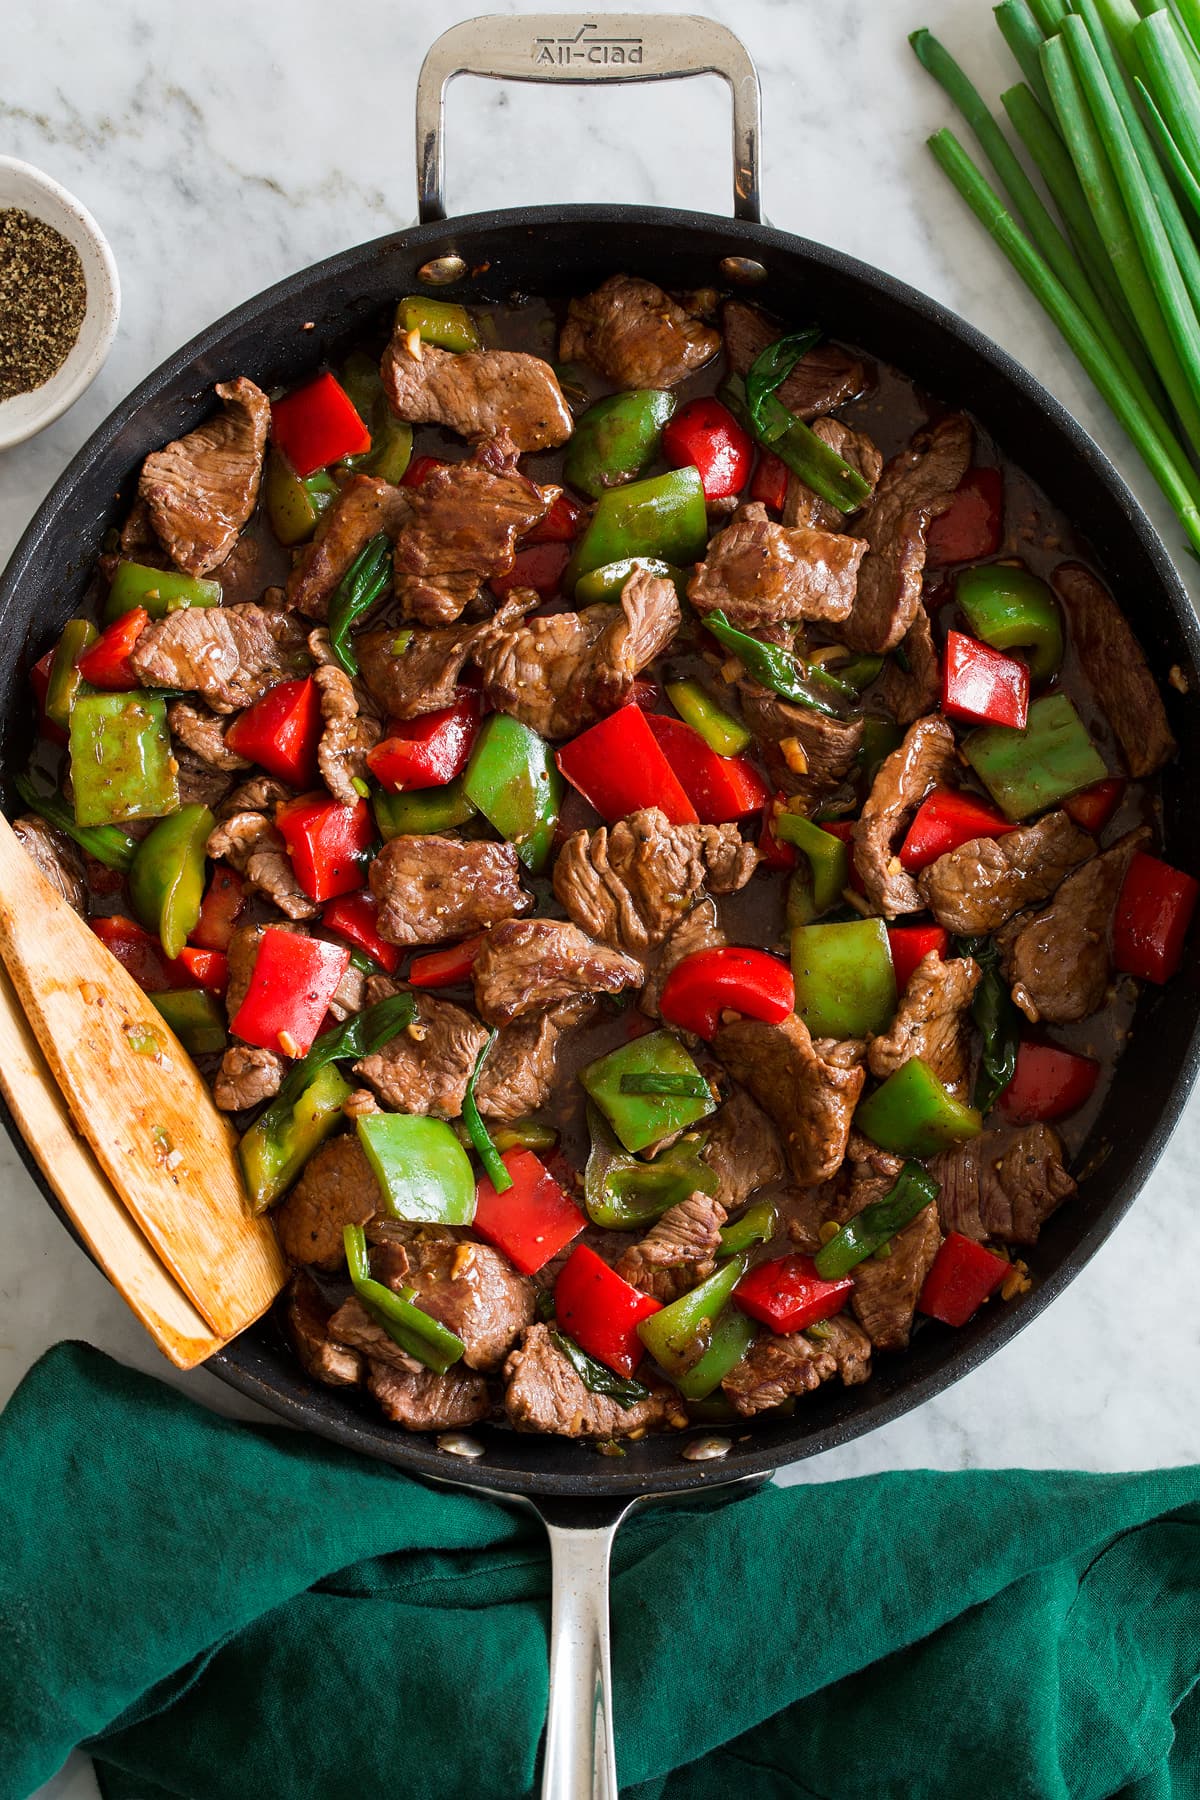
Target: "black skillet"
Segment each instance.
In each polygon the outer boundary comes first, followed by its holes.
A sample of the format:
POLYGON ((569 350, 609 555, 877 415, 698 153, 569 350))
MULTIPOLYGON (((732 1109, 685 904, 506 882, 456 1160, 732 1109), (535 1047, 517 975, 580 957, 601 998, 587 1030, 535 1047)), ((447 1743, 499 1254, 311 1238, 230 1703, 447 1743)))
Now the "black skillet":
MULTIPOLYGON (((894 364, 948 405, 967 408, 1085 538, 1140 637, 1168 703, 1181 754, 1164 776, 1164 831, 1174 863, 1200 868, 1200 812, 1188 787, 1200 769, 1199 632, 1185 592, 1149 522, 1104 454, 1026 371, 951 313, 873 268, 759 222, 757 73, 741 44, 723 26, 689 17, 540 15, 472 21, 445 32, 425 59, 417 94, 420 224, 302 271, 217 322, 149 376, 98 430, 58 481, 18 546, 0 585, 0 746, 7 775, 25 766, 30 742, 27 668, 78 605, 102 533, 123 515, 143 455, 195 426, 210 410, 213 382, 244 373, 268 390, 293 382, 379 322, 396 296, 430 284, 466 301, 584 292, 618 269, 646 276, 673 290, 752 283, 755 298, 787 320, 820 320, 839 338, 894 364), (630 206, 531 207, 446 221, 442 204, 441 119, 445 83, 463 72, 503 79, 601 82, 719 72, 734 95, 735 219, 630 206), (1174 664, 1188 677, 1184 696, 1166 681, 1174 664)), ((1179 1116, 1200 1061, 1200 948, 1193 940, 1183 972, 1165 989, 1144 992, 1103 1113, 1078 1162, 1090 1170, 1077 1198, 1050 1221, 1029 1260, 1035 1289, 1016 1306, 989 1307, 963 1331, 927 1326, 904 1358, 884 1359, 868 1383, 850 1390, 831 1385, 804 1399, 792 1416, 763 1422, 737 1437, 721 1460, 684 1461, 678 1437, 647 1438, 613 1460, 561 1439, 482 1430, 483 1455, 471 1463, 447 1455, 430 1440, 393 1429, 353 1393, 310 1385, 271 1320, 257 1325, 207 1365, 232 1386, 298 1425, 418 1475, 522 1499, 550 1526, 555 1562, 551 1722, 545 1760, 545 1796, 616 1795, 608 1685, 606 1573, 612 1534, 635 1500, 745 1483, 874 1429, 936 1394, 995 1352, 1061 1292, 1108 1235, 1147 1179, 1179 1116)), ((51 1206, 57 1204, 7 1112, 4 1121, 51 1206)))

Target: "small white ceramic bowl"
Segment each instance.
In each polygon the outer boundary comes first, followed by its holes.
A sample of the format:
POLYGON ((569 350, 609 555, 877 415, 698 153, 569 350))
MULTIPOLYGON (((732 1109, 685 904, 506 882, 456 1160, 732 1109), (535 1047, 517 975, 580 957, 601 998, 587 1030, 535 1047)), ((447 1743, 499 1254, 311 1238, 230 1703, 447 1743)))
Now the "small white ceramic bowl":
POLYGON ((0 155, 0 209, 20 208, 54 228, 74 246, 81 259, 87 291, 85 316, 78 337, 60 368, 40 388, 0 401, 0 452, 30 438, 64 413, 84 392, 104 364, 117 328, 120 308, 119 278, 112 250, 92 215, 64 187, 30 164, 0 155))

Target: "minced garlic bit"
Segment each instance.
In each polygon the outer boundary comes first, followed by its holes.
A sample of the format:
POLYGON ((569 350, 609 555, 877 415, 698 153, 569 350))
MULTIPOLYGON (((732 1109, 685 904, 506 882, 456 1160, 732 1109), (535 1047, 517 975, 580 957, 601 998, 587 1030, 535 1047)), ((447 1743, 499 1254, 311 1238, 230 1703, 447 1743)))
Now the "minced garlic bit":
POLYGON ((413 328, 405 334, 405 342, 409 355, 415 360, 420 362, 423 358, 423 349, 419 329, 413 328))
POLYGON ((730 656, 723 661, 720 668, 720 675, 725 684, 732 685, 739 679, 743 672, 743 666, 737 657, 730 656))
POLYGON ((805 750, 797 737, 792 736, 782 740, 779 747, 786 763, 791 772, 798 775, 806 775, 809 771, 809 761, 805 750))
POLYGON ((423 1042, 427 1034, 425 1025, 418 1019, 413 1019, 406 1028, 406 1033, 413 1042, 419 1043, 423 1042))
POLYGON ((459 1243, 454 1254, 450 1274, 452 1280, 468 1272, 474 1263, 476 1246, 470 1241, 459 1243))
POLYGON ((1000 1290, 1001 1298, 1006 1301, 1011 1301, 1019 1295, 1031 1291, 1032 1285, 1027 1266, 1023 1260, 1017 1259, 1013 1264, 1011 1272, 1005 1277, 1000 1290))
POLYGON ((300 1047, 293 1035, 288 1030, 281 1030, 278 1034, 278 1041, 280 1049, 285 1056, 294 1059, 299 1059, 301 1055, 300 1047))

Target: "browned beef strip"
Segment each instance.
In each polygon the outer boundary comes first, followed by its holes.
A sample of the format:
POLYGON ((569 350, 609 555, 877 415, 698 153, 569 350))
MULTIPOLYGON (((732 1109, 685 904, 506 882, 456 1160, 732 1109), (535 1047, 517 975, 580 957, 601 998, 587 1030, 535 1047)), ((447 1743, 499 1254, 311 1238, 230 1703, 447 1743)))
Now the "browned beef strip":
POLYGON ((744 719, 754 734, 768 749, 768 765, 780 788, 810 803, 839 786, 854 768, 863 742, 863 718, 837 719, 788 702, 749 679, 738 683, 744 719))
POLYGON ((783 1154, 774 1127, 766 1115, 746 1091, 735 1087, 718 1111, 705 1123, 706 1141, 701 1155, 719 1181, 716 1197, 729 1215, 737 1213, 756 1190, 782 1179, 785 1173, 783 1154))
POLYGON ((1072 642, 1085 674, 1115 734, 1132 777, 1146 779, 1172 758, 1178 748, 1168 725, 1162 697, 1128 621, 1099 580, 1081 564, 1070 562, 1058 566, 1051 579, 1066 609, 1072 642))
POLYGON ((804 1187, 824 1180, 836 1172, 844 1158, 853 1112, 865 1081, 861 1043, 812 1039, 804 1022, 794 1013, 778 1025, 744 1018, 721 1026, 712 1042, 715 1055, 764 1109, 778 1128, 793 1179, 804 1187))
POLYGON ((901 866, 895 850, 920 803, 934 787, 948 784, 958 761, 952 728, 940 717, 926 717, 910 727, 902 744, 886 758, 876 775, 871 792, 853 832, 853 855, 873 910, 890 919, 905 913, 920 911, 925 904, 914 881, 901 866))
POLYGON ((853 1312, 877 1350, 900 1351, 908 1347, 917 1300, 942 1241, 937 1204, 931 1203, 890 1241, 890 1254, 882 1260, 871 1256, 854 1268, 853 1312))
POLYGON ((362 716, 353 683, 342 669, 331 663, 316 668, 314 677, 319 693, 323 726, 318 748, 318 764, 321 776, 332 796, 347 805, 354 805, 360 797, 353 780, 365 781, 367 774, 366 755, 381 737, 381 727, 377 719, 362 716))
POLYGON ((681 615, 674 583, 640 568, 626 581, 619 605, 599 604, 578 612, 566 611, 482 632, 472 653, 482 672, 485 698, 490 707, 516 718, 546 738, 570 737, 626 703, 638 673, 667 647, 680 627, 681 615))
POLYGON ((479 594, 483 581, 512 569, 517 539, 545 515, 555 490, 544 491, 518 470, 509 443, 483 445, 471 460, 436 468, 411 495, 412 516, 396 538, 394 566, 396 592, 406 617, 431 626, 452 624, 479 594))
POLYGON ((841 1225, 856 1216, 864 1207, 884 1198, 895 1184, 904 1167, 904 1159, 880 1148, 856 1130, 852 1130, 847 1149, 847 1157, 842 1176, 831 1199, 829 1216, 841 1225))
POLYGON ((535 1112, 549 1100, 557 1074, 557 1049, 563 1034, 592 1008, 590 999, 586 997, 533 1017, 523 1019, 502 1029, 482 1068, 476 1090, 476 1102, 483 1117, 500 1121, 514 1120, 535 1112))
POLYGON ((903 651, 908 668, 903 669, 895 656, 888 658, 876 693, 885 708, 901 726, 906 726, 938 707, 942 688, 940 664, 927 611, 923 603, 918 606, 912 622, 898 649, 903 651))
POLYGON ((330 599, 339 582, 370 539, 384 531, 393 541, 412 515, 411 498, 408 491, 364 474, 353 475, 321 520, 311 541, 303 548, 287 579, 288 604, 311 619, 324 620, 328 614, 330 599))
POLYGON ((1037 904, 1050 897, 1071 870, 1094 854, 1095 841, 1073 823, 1065 812, 1057 811, 995 838, 976 838, 943 855, 920 872, 917 884, 922 899, 942 926, 959 936, 992 933, 1024 907, 1037 904))
POLYGON ((330 1338, 327 1328, 335 1310, 326 1300, 308 1272, 302 1269, 295 1272, 288 1287, 285 1318, 289 1337, 303 1368, 313 1378, 330 1386, 356 1386, 362 1382, 364 1374, 363 1360, 358 1351, 330 1338))
POLYGON ((340 1306, 329 1321, 328 1332, 335 1342, 352 1347, 369 1358, 372 1365, 379 1364, 410 1373, 418 1373, 424 1365, 398 1345, 368 1311, 356 1294, 351 1294, 340 1306))
POLYGON ((786 1400, 815 1389, 839 1373, 845 1385, 856 1385, 866 1380, 870 1372, 870 1342, 862 1331, 842 1316, 823 1322, 832 1329, 817 1338, 800 1333, 785 1335, 762 1332, 751 1344, 744 1358, 732 1369, 721 1384, 724 1395, 741 1416, 748 1417, 781 1404, 786 1400))
MULTIPOLYGON (((828 343, 818 345, 799 360, 777 392, 782 404, 807 422, 828 413, 859 395, 867 385, 864 364, 836 345, 828 343)), ((738 300, 727 300, 722 307, 721 318, 725 350, 733 373, 745 376, 762 351, 785 335, 785 330, 753 306, 738 300)))
POLYGON ((1076 1189, 1076 1183, 1064 1166, 1062 1143, 1050 1125, 1036 1123, 1025 1127, 989 1131, 933 1158, 928 1167, 940 1184, 938 1206, 943 1230, 960 1232, 978 1242, 990 1238, 1023 1246, 1036 1243, 1042 1224, 1076 1189))
POLYGON ((651 965, 646 975, 639 1003, 641 1011, 653 1018, 659 1018, 661 996, 667 977, 679 961, 700 951, 725 947, 727 939, 720 925, 715 902, 706 894, 700 898, 676 926, 651 960, 651 965))
POLYGON ((1141 826, 1078 868, 1063 881, 1049 907, 1031 916, 1017 916, 1004 927, 999 937, 1005 972, 1012 984, 1012 999, 1032 1022, 1065 1023, 1086 1017, 1102 1006, 1111 972, 1109 933, 1112 916, 1131 856, 1150 839, 1149 829, 1141 826))
POLYGON ((278 682, 302 673, 310 666, 302 627, 292 616, 249 604, 224 607, 182 609, 144 627, 130 654, 130 663, 140 680, 150 687, 165 686, 200 693, 215 712, 228 713, 247 707, 278 682))
MULTIPOLYGON (((166 569, 170 566, 170 559, 154 531, 147 502, 138 494, 120 531, 119 547, 121 556, 151 567, 166 569)), ((111 566, 101 565, 109 576, 115 567, 115 557, 111 566)))
POLYGON ((207 840, 207 853, 213 860, 225 860, 243 877, 248 889, 267 898, 291 920, 303 920, 316 917, 321 909, 301 889, 280 833, 264 814, 254 811, 243 811, 224 817, 207 840))
POLYGON ((644 809, 610 827, 576 833, 565 842, 554 864, 554 892, 573 921, 592 937, 636 956, 664 941, 704 887, 714 894, 729 894, 745 886, 757 863, 757 850, 743 841, 736 826, 671 825, 659 809, 644 809))
POLYGON ((464 1341, 463 1363, 468 1367, 485 1373, 499 1368, 518 1335, 535 1317, 535 1284, 517 1273, 500 1252, 482 1243, 441 1238, 415 1242, 408 1248, 409 1266, 402 1281, 415 1290, 416 1303, 464 1341))
POLYGON ((894 648, 910 630, 921 604, 927 525, 946 510, 970 462, 973 431, 965 415, 951 415, 914 439, 911 445, 890 460, 882 473, 873 496, 855 522, 856 533, 870 545, 860 565, 856 603, 840 634, 852 648, 877 653, 894 648))
POLYGON ((389 717, 404 721, 455 704, 459 674, 481 640, 513 627, 539 598, 530 590, 517 590, 489 621, 434 629, 406 628, 402 633, 391 627, 365 632, 354 640, 364 682, 389 717))
POLYGON ((488 1034, 471 1013, 431 994, 415 994, 416 1015, 412 1023, 379 1049, 355 1065, 355 1071, 376 1092, 385 1105, 405 1113, 452 1118, 460 1117, 466 1085, 488 1034))
POLYGON ((616 273, 591 294, 571 299, 559 346, 560 361, 585 360, 616 387, 626 389, 671 387, 711 360, 721 349, 720 334, 671 298, 652 281, 616 273))
POLYGON ((25 814, 13 820, 13 831, 25 851, 58 894, 81 916, 87 916, 87 888, 83 861, 80 851, 68 837, 35 814, 25 814))
POLYGON ((626 1249, 614 1265, 616 1274, 666 1306, 714 1272, 721 1228, 727 1220, 726 1210, 715 1198, 698 1191, 666 1211, 642 1240, 626 1249))
POLYGON ((687 1423, 687 1414, 677 1394, 664 1385, 653 1387, 649 1396, 627 1408, 612 1399, 590 1392, 556 1344, 548 1326, 538 1323, 530 1325, 505 1363, 504 1408, 509 1421, 517 1430, 540 1432, 571 1437, 612 1438, 664 1427, 682 1429, 687 1423))
POLYGON ((488 1025, 505 1026, 528 1014, 545 1010, 584 993, 615 993, 641 984, 643 972, 640 962, 606 945, 593 942, 573 924, 559 919, 508 920, 486 932, 472 969, 477 1010, 488 1025))
POLYGON ((381 372, 389 405, 397 417, 411 422, 440 424, 472 441, 508 434, 518 451, 530 452, 559 446, 571 435, 572 419, 553 369, 543 359, 527 353, 496 350, 456 353, 419 341, 416 356, 407 335, 398 327, 382 357, 381 372))
POLYGON ((167 716, 172 737, 213 769, 234 772, 251 767, 250 760, 229 749, 226 743, 226 734, 233 721, 227 716, 221 716, 204 707, 182 700, 170 702, 167 716))
POLYGON ((223 403, 221 412, 190 433, 146 457, 137 488, 155 532, 176 566, 193 576, 204 576, 228 556, 239 533, 251 515, 257 500, 270 417, 270 402, 254 383, 243 377, 217 384, 214 392, 223 403))
POLYGON ((344 1226, 366 1223, 382 1205, 377 1180, 354 1132, 333 1138, 318 1149, 306 1165, 296 1185, 272 1215, 284 1253, 292 1263, 311 1265, 333 1273, 344 1263, 344 1226))
POLYGON ((371 1359, 367 1363, 367 1387, 388 1420, 413 1431, 441 1431, 463 1428, 486 1418, 492 1408, 487 1381, 482 1375, 464 1373, 458 1365, 441 1375, 429 1369, 401 1370, 387 1363, 371 1359))
POLYGON ((402 946, 455 941, 530 910, 534 899, 520 887, 518 854, 510 844, 460 840, 430 835, 401 835, 387 842, 370 866, 370 886, 379 904, 377 928, 383 940, 402 946))
MULTIPOLYGON (((824 417, 813 420, 813 433, 830 447, 874 489, 883 466, 883 456, 869 436, 852 429, 835 418, 824 417)), ((789 475, 782 517, 784 526, 804 526, 828 532, 843 531, 847 525, 847 515, 820 496, 793 473, 789 475)))
POLYGON ((351 961, 343 973, 328 1003, 328 1010, 331 1016, 339 1022, 362 1010, 365 1003, 365 994, 367 978, 364 972, 351 961))
POLYGON ((233 775, 213 767, 179 743, 173 750, 180 806, 196 804, 206 806, 215 812, 227 797, 233 785, 233 775))
POLYGON ((739 507, 730 524, 711 539, 705 557, 688 584, 688 598, 702 614, 721 608, 736 627, 750 631, 767 624, 805 619, 837 622, 847 618, 854 603, 858 569, 866 547, 857 537, 805 527, 789 528, 769 520, 764 504, 754 501, 739 507))
POLYGON ((888 1032, 872 1039, 868 1052, 868 1065, 872 1074, 882 1081, 914 1057, 924 1062, 951 1093, 965 1098, 969 1072, 969 1009, 983 972, 970 956, 944 960, 933 950, 924 957, 911 974, 888 1032))
POLYGON ((258 774, 238 784, 228 795, 217 813, 218 819, 228 819, 239 813, 252 811, 272 816, 276 807, 296 797, 292 789, 274 777, 258 774))
POLYGON ((282 1085, 285 1067, 283 1058, 270 1049, 233 1044, 224 1053, 220 1069, 213 1083, 213 1098, 218 1108, 233 1112, 245 1110, 273 1097, 282 1085))

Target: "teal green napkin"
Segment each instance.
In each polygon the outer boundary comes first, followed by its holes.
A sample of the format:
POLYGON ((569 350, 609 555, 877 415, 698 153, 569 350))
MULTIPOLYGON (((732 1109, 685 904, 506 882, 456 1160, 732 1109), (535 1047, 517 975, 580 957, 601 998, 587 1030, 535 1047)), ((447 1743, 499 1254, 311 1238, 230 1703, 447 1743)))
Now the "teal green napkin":
MULTIPOLYGON (((548 1553, 534 1523, 482 1499, 424 1488, 393 1471, 292 1432, 229 1422, 82 1345, 65 1344, 32 1369, 0 1420, 0 1797, 21 1800, 81 1744, 94 1756, 106 1800, 506 1799, 534 1792, 546 1697, 548 1553)), ((1192 1800, 1200 1794, 1200 1468, 1121 1476, 1023 1472, 911 1473, 764 1490, 739 1505, 698 1512, 650 1508, 619 1535, 613 1583, 616 1739, 623 1792, 634 1800, 808 1800, 1059 1800, 1192 1800)))

